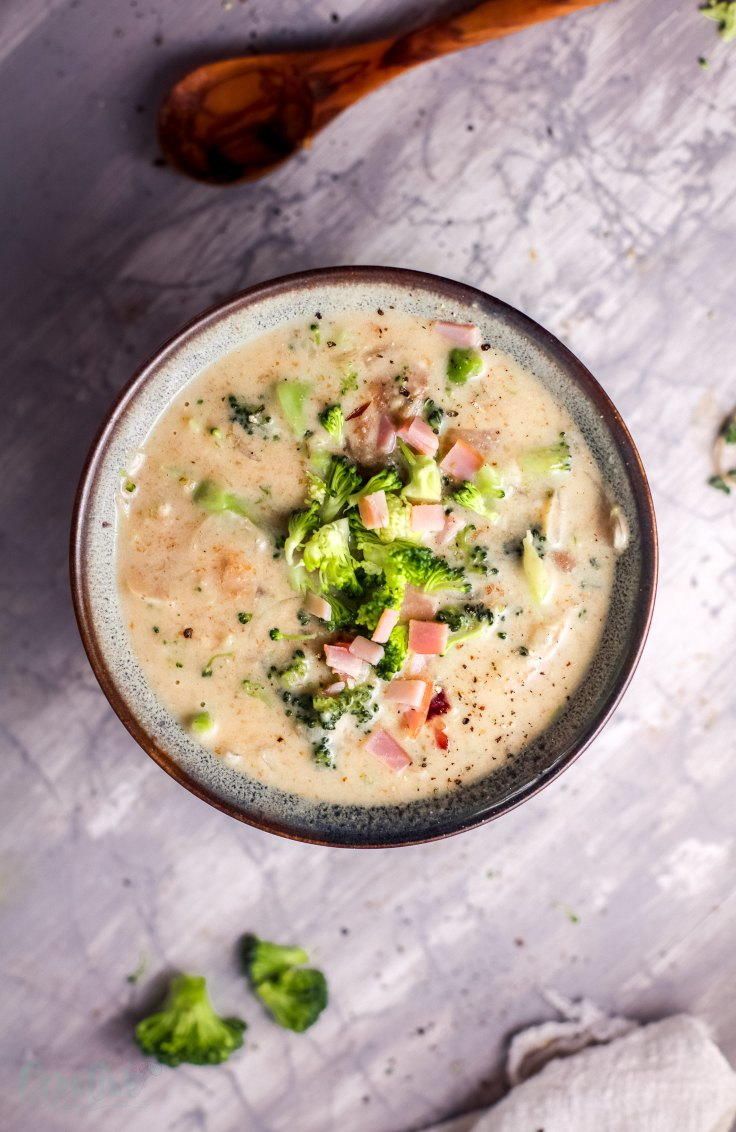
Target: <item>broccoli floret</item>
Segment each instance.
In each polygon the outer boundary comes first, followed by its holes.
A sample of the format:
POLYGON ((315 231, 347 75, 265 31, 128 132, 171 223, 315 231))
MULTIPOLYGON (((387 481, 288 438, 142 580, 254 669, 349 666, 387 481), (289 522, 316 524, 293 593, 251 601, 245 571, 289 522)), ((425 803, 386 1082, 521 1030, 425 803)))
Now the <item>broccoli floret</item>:
POLYGON ((337 632, 349 628, 355 624, 355 619, 352 608, 333 592, 325 592, 324 596, 330 605, 331 613, 330 617, 324 624, 326 628, 329 632, 337 632))
POLYGON ((252 620, 253 614, 250 612, 244 611, 240 611, 237 615, 237 619, 241 625, 246 625, 252 620))
POLYGON ((291 968, 308 963, 308 954, 301 948, 290 946, 279 945, 263 940, 252 934, 246 934, 243 938, 241 946, 242 964, 251 984, 255 987, 265 980, 274 978, 291 968))
POLYGON ((400 495, 387 495, 386 499, 389 516, 388 524, 384 527, 377 530, 376 533, 381 542, 389 542, 399 538, 418 543, 422 537, 412 530, 411 523, 411 503, 400 495))
POLYGON ((375 668, 376 673, 381 679, 390 680, 402 669, 405 662, 408 650, 408 627, 404 624, 399 624, 394 627, 384 648, 384 655, 375 668))
POLYGON ((292 690, 307 678, 309 668, 307 659, 303 650, 299 649, 294 652, 290 663, 283 668, 271 667, 268 673, 269 677, 275 678, 284 689, 292 690))
POLYGON ((242 945, 242 956, 244 968, 253 989, 277 1022, 281 1025, 296 1032, 302 1032, 313 1024, 327 1004, 328 997, 326 981, 321 971, 303 966, 308 960, 308 954, 300 948, 281 946, 261 940, 253 935, 246 935, 242 945))
POLYGON ((174 1067, 184 1062, 199 1065, 220 1063, 226 1061, 234 1051, 242 1047, 245 1022, 238 1018, 222 1018, 215 1013, 207 991, 205 978, 183 974, 172 979, 167 996, 162 1009, 139 1022, 135 1030, 136 1040, 143 1053, 155 1057, 160 1063, 174 1067))
POLYGON ((325 430, 338 444, 342 444, 345 417, 341 406, 334 404, 325 407, 319 414, 318 418, 320 423, 325 430))
POLYGON ((203 711, 194 715, 190 721, 190 728, 193 733, 197 735, 204 735, 214 730, 215 724, 212 714, 208 711, 203 711))
POLYGON ((355 573, 356 564, 350 551, 349 540, 350 527, 347 519, 341 519, 329 523, 318 529, 306 544, 303 551, 303 564, 308 571, 319 571, 321 588, 354 591, 358 588, 355 573))
POLYGON ((249 678, 244 678, 241 682, 241 688, 247 695, 261 700, 265 703, 270 702, 263 685, 249 678))
POLYGON ((320 524, 320 505, 316 502, 312 502, 307 508, 293 512, 288 521, 288 535, 284 544, 284 552, 286 561, 289 565, 293 565, 294 555, 299 548, 314 532, 320 524))
POLYGON ((224 652, 217 654, 213 654, 205 664, 201 671, 202 677, 212 677, 213 673, 213 667, 215 662, 220 659, 232 659, 236 655, 232 652, 224 652))
POLYGON ((464 384, 471 378, 481 373, 483 366, 482 355, 474 349, 455 347, 449 353, 447 367, 447 378, 453 384, 464 384))
POLYGON ((522 566, 533 598, 537 604, 544 604, 550 594, 551 584, 547 569, 540 554, 536 548, 532 530, 528 530, 523 542, 522 566))
POLYGON ((475 485, 479 490, 483 496, 498 499, 504 499, 506 492, 500 474, 497 469, 485 463, 477 472, 474 481, 475 485))
POLYGON ((269 630, 269 638, 274 641, 303 641, 313 639, 315 634, 292 633, 285 633, 277 627, 274 627, 269 630))
POLYGON ((259 517, 255 509, 236 495, 210 480, 202 480, 196 487, 192 497, 194 502, 210 513, 218 513, 229 512, 246 518, 255 525, 258 525, 259 517))
POLYGON ((311 968, 293 968, 283 972, 278 978, 262 982, 256 989, 256 993, 278 1024, 285 1028, 298 1033, 304 1032, 315 1023, 327 1004, 328 996, 326 979, 321 971, 311 968))
POLYGON ((497 521, 499 517, 498 513, 490 506, 478 488, 471 481, 467 481, 454 491, 453 498, 457 504, 482 516, 491 521, 497 521))
POLYGON ((280 407, 291 429, 299 439, 303 438, 307 430, 306 421, 306 405, 312 389, 309 383, 299 381, 285 380, 278 383, 276 391, 280 407))
POLYGON ((341 383, 340 391, 342 395, 358 390, 358 372, 352 367, 348 367, 346 370, 341 383))
POLYGON ((358 491, 351 496, 350 502, 353 503, 362 497, 380 491, 387 493, 397 492, 401 490, 402 486, 402 482, 397 472, 392 468, 385 468, 371 477, 358 491))
POLYGON ((705 4, 701 6, 700 10, 705 17, 716 22, 718 26, 718 32, 725 43, 736 39, 736 3, 732 0, 708 0, 705 4))
POLYGON ((448 607, 440 611, 437 615, 437 619, 447 624, 451 632, 448 641, 445 652, 456 645, 480 635, 494 623, 494 614, 492 610, 482 603, 469 603, 459 607, 448 607))
POLYGON ((351 688, 347 688, 335 695, 327 695, 316 693, 312 698, 312 705, 321 726, 327 731, 332 731, 343 716, 347 714, 353 715, 358 724, 369 724, 377 710, 373 701, 374 687, 369 684, 361 684, 351 688))
POLYGON ((405 590, 405 585, 401 579, 396 577, 389 578, 383 573, 366 575, 360 603, 355 614, 354 620, 357 625, 362 626, 371 631, 375 629, 382 612, 386 608, 400 609, 403 601, 405 590))
POLYGON ((427 422, 434 432, 438 435, 442 425, 445 413, 443 408, 435 403, 432 399, 427 399, 424 404, 424 415, 427 422))
POLYGON ((315 763, 328 769, 335 769, 336 764, 334 754, 330 746, 327 736, 322 736, 319 740, 313 744, 313 756, 315 763))
POLYGON ((553 445, 532 450, 521 456, 519 462, 522 472, 529 478, 541 478, 557 473, 569 473, 571 469, 571 450, 564 433, 561 433, 559 441, 553 445))
POLYGON ((437 502, 441 501, 442 484, 439 466, 430 456, 416 454, 400 439, 398 442, 401 453, 408 466, 410 477, 408 482, 403 489, 404 496, 412 502, 437 502))
POLYGON ((259 435, 265 438, 273 435, 273 424, 271 416, 265 411, 265 405, 250 405, 231 394, 228 397, 228 403, 231 413, 230 420, 241 426, 248 435, 259 435))
POLYGON ((470 587, 464 576, 462 569, 451 567, 446 560, 436 554, 427 547, 415 545, 402 540, 383 545, 377 539, 377 545, 372 545, 367 542, 363 548, 364 557, 382 570, 391 581, 398 580, 430 592, 446 589, 469 593, 470 587))
POLYGON ((328 524, 338 516, 350 498, 361 486, 361 479, 357 468, 344 457, 340 456, 333 456, 324 476, 325 493, 322 505, 322 520, 328 524))

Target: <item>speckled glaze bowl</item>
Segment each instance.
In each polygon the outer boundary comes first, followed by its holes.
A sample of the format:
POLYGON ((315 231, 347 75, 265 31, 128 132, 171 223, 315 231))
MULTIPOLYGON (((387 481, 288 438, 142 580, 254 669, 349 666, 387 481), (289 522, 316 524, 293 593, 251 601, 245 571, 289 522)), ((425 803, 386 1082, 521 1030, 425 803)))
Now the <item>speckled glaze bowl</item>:
POLYGON ((605 725, 630 681, 645 642, 656 590, 657 550, 655 519, 648 485, 637 451, 617 410, 587 369, 553 336, 529 318, 500 301, 461 283, 418 272, 381 267, 325 268, 254 286, 189 324, 139 370, 112 409, 88 457, 75 504, 71 548, 72 591, 81 637, 98 681, 118 716, 143 749, 169 774, 196 795, 246 823, 293 839, 338 846, 391 846, 431 840, 463 831, 496 817, 533 795, 575 760, 605 725), (348 806, 314 802, 264 785, 232 769, 203 747, 157 702, 132 651, 117 598, 115 539, 119 469, 125 467, 171 399, 201 370, 248 339, 293 318, 307 320, 317 308, 328 316, 350 307, 372 311, 393 305, 423 317, 476 322, 489 342, 512 355, 538 377, 569 410, 589 444, 612 496, 623 508, 631 530, 631 545, 618 561, 610 610, 599 648, 585 679, 556 723, 503 767, 481 780, 440 797, 394 806, 348 806))

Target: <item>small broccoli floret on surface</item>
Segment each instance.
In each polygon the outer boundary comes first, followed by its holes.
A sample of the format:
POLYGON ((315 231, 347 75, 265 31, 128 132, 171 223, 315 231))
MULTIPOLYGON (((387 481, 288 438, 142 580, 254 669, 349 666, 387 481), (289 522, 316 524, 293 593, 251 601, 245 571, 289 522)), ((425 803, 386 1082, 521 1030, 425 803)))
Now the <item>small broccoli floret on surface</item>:
POLYGON ((402 482, 397 472, 392 468, 386 468, 373 475, 359 490, 352 495, 350 502, 354 503, 361 497, 375 493, 383 490, 386 494, 400 491, 402 487, 402 482))
POLYGON ((437 614, 437 620, 447 624, 451 632, 445 652, 456 645, 480 635, 494 623, 494 614, 492 610, 482 603, 468 603, 462 606, 445 608, 437 614))
POLYGON ((431 399, 427 399, 424 404, 424 418, 435 433, 439 433, 444 419, 445 413, 443 408, 431 399))
POLYGON ((307 633, 286 633, 276 627, 269 629, 269 638, 274 641, 303 641, 313 639, 315 634, 307 633))
POLYGON ((345 418, 341 406, 334 404, 325 407, 319 414, 319 422, 328 434, 338 443, 342 443, 345 418))
POLYGON ((388 525, 375 531, 381 542, 389 542, 398 539, 419 542, 421 538, 411 527, 411 516, 412 506, 410 502, 401 496, 393 494, 386 497, 389 516, 388 525))
POLYGON ((238 1018, 222 1018, 215 1013, 206 989, 206 980, 202 977, 183 974, 172 979, 167 996, 162 1009, 139 1022, 135 1030, 136 1040, 143 1053, 154 1057, 163 1064, 175 1067, 183 1062, 200 1065, 221 1063, 227 1060, 231 1054, 242 1046, 245 1022, 238 1018))
POLYGON ((250 697, 259 699, 266 703, 269 703, 269 698, 262 684, 249 678, 244 678, 241 682, 241 687, 244 693, 250 697))
POLYGON ((276 390, 277 398, 282 412, 295 436, 300 439, 304 436, 307 430, 306 413, 306 406, 313 387, 308 383, 299 381, 285 380, 278 383, 276 390))
POLYGON ((288 535, 284 544, 284 553, 286 561, 289 565, 293 565, 294 555, 299 548, 316 530, 320 524, 320 508, 318 502, 313 502, 305 509, 293 512, 288 521, 288 535))
POLYGON ((341 519, 326 524, 317 530, 303 548, 303 564, 308 571, 318 571, 322 588, 353 591, 357 589, 355 573, 356 564, 350 551, 349 540, 349 524, 347 519, 341 519))
POLYGON ((400 609, 406 588, 404 583, 399 578, 393 577, 389 579, 382 573, 365 575, 361 574, 361 578, 366 578, 360 602, 354 617, 354 623, 373 631, 383 611, 387 608, 400 609))
POLYGON ((381 679, 390 680, 402 669, 406 660, 408 649, 408 627, 404 624, 399 624, 394 627, 384 648, 384 654, 375 669, 376 673, 381 679))
POLYGON ((313 757, 316 764, 329 769, 334 769, 336 765, 335 757, 328 740, 327 736, 322 736, 318 741, 313 744, 313 757))
POLYGON ((498 513, 487 500, 476 485, 467 480, 453 492, 453 500, 459 505, 493 522, 497 521, 499 517, 498 513))
POLYGON ((363 725, 370 723, 377 710, 373 700, 375 688, 370 684, 361 684, 351 688, 347 688, 335 695, 325 695, 317 692, 312 698, 312 705, 320 726, 327 731, 334 730, 340 719, 347 714, 352 715, 357 723, 363 725))
POLYGON ((558 442, 553 445, 532 450, 522 455, 519 460, 519 464, 524 475, 528 478, 542 478, 558 473, 569 473, 571 469, 571 450, 563 432, 558 442))
POLYGON ((506 492, 500 473, 496 468, 488 464, 484 464, 475 475, 474 481, 475 485, 484 497, 499 499, 505 498, 506 492))
POLYGON ((313 1025, 327 1004, 328 996, 326 980, 321 971, 302 966, 308 962, 308 954, 300 948, 282 946, 264 941, 253 935, 246 935, 242 945, 242 955, 244 968, 253 989, 276 1021, 285 1028, 301 1033, 313 1025))
POLYGON ((365 557, 383 570, 388 578, 405 582, 429 592, 435 592, 445 589, 468 593, 471 587, 466 580, 462 569, 453 567, 444 559, 428 548, 397 540, 378 549, 374 547, 364 550, 365 557))
POLYGON ((327 1004, 328 996, 326 979, 321 971, 311 968, 293 968, 283 972, 277 978, 262 982, 256 989, 257 994, 276 1022, 283 1027, 298 1033, 304 1032, 315 1023, 327 1004))
POLYGON ((324 478, 325 492, 322 504, 322 518, 325 523, 329 523, 337 517, 348 502, 349 498, 361 487, 361 478, 356 467, 343 456, 333 456, 326 470, 324 478))
POLYGON ((204 735, 213 731, 215 727, 215 722, 211 713, 207 711, 203 711, 194 715, 190 721, 190 729, 196 735, 204 735))
POLYGON ((270 667, 268 676, 277 680, 281 687, 291 690, 305 681, 308 675, 309 669, 307 658, 303 650, 299 649, 294 652, 292 659, 288 665, 280 669, 275 666, 270 667))

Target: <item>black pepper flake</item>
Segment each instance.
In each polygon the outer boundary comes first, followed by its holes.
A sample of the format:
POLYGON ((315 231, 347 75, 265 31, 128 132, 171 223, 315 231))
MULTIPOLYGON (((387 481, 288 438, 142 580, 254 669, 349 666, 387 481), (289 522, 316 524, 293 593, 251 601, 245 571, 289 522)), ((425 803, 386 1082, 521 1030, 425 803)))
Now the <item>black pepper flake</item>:
POLYGON ((480 347, 482 351, 488 351, 490 348, 490 343, 483 343, 480 347))
POLYGON ((189 640, 193 635, 193 628, 188 627, 183 630, 183 636, 189 640))
POLYGON ((315 314, 315 318, 318 320, 322 320, 322 316, 321 312, 317 311, 315 314))
POLYGON ((466 716, 462 720, 463 725, 467 725, 470 721, 470 717, 466 716))
POLYGON ((332 340, 328 340, 326 344, 328 348, 332 348, 336 346, 336 342, 332 340))
POLYGON ((379 308, 377 308, 377 313, 379 316, 383 316, 385 314, 384 313, 383 309, 379 308))

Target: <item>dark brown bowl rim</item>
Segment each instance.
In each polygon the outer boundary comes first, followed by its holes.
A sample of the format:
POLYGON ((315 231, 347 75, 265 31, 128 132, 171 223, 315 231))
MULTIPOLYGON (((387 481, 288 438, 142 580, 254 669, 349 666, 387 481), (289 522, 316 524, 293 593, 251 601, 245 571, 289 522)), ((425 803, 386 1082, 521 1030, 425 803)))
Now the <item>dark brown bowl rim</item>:
POLYGON ((649 632, 658 582, 658 546, 656 520, 650 488, 639 453, 618 409, 587 367, 560 341, 536 321, 501 300, 467 284, 420 270, 370 265, 315 268, 254 284, 196 316, 165 341, 137 370, 116 397, 90 447, 81 474, 73 507, 70 540, 70 578, 73 606, 83 646, 98 683, 119 719, 138 744, 167 774, 201 800, 247 825, 291 840, 337 848, 391 848, 433 842, 478 827, 518 807, 563 773, 593 742, 618 706, 637 668, 649 632), (431 292, 455 301, 478 305, 499 314, 559 360, 596 405, 613 436, 627 468, 637 509, 641 550, 641 584, 637 598, 638 618, 624 664, 596 716, 562 759, 508 799, 432 835, 393 840, 348 843, 295 830, 284 824, 241 812, 191 778, 145 730, 124 701, 107 666, 95 632, 84 582, 83 531, 86 503, 108 435, 116 425, 127 404, 163 355, 184 342, 194 330, 202 330, 225 314, 269 297, 334 283, 370 284, 379 281, 431 292))

